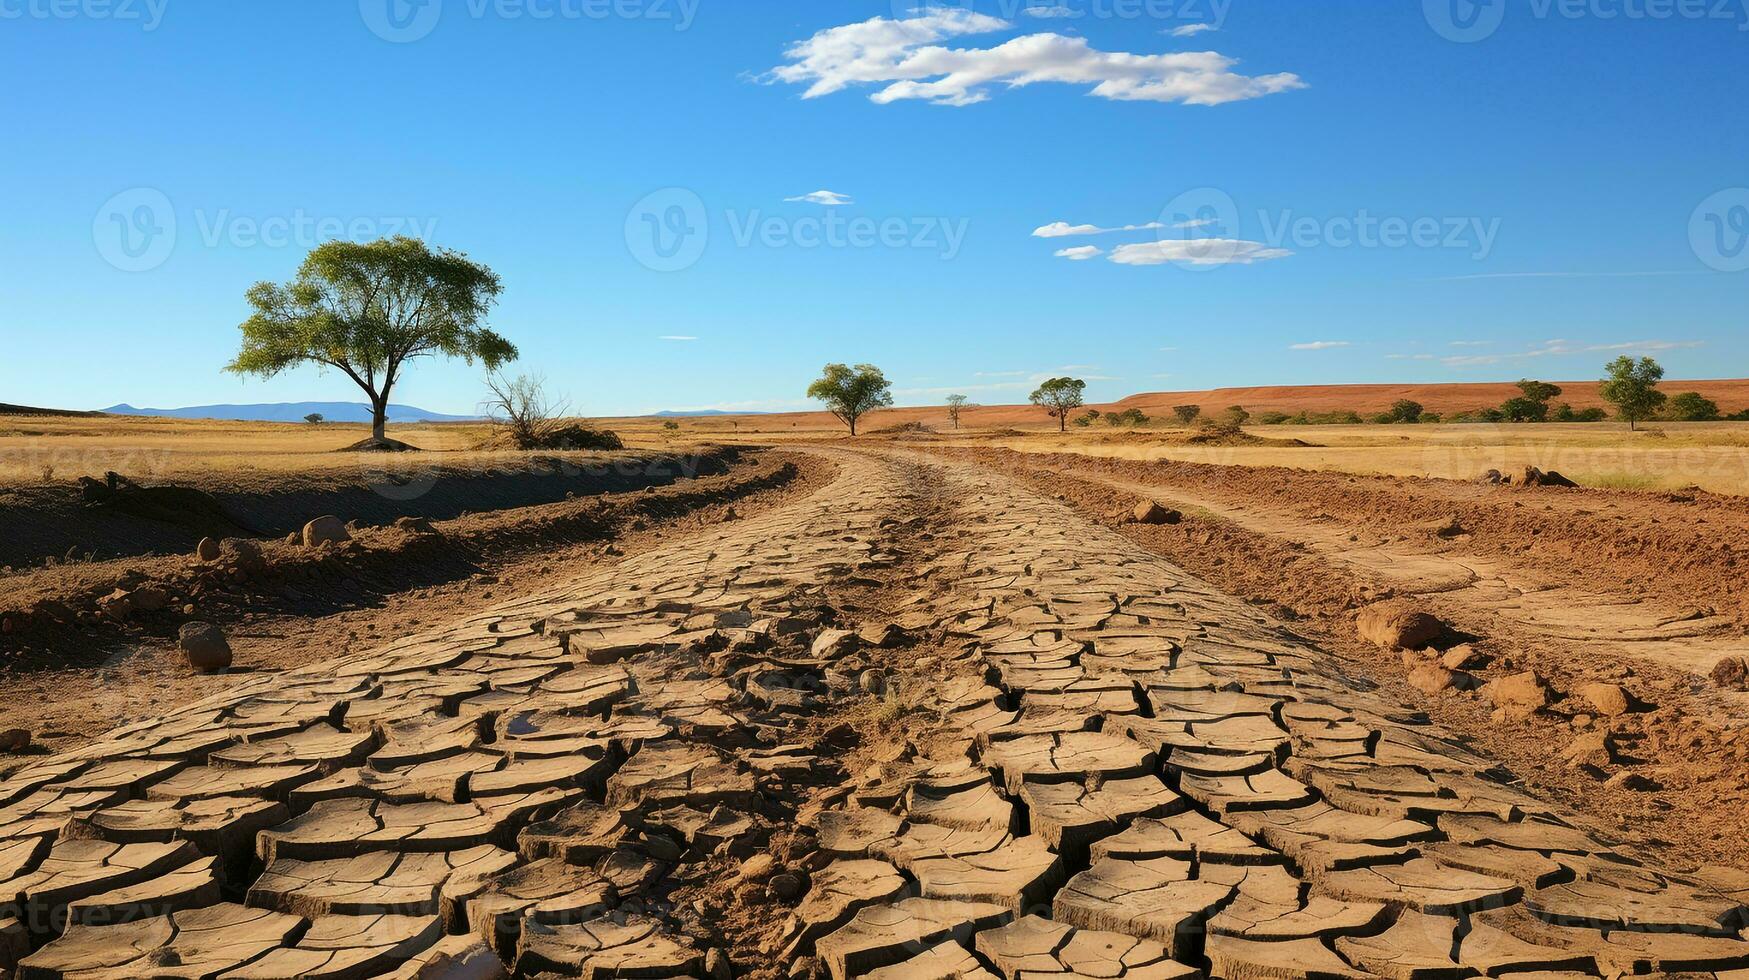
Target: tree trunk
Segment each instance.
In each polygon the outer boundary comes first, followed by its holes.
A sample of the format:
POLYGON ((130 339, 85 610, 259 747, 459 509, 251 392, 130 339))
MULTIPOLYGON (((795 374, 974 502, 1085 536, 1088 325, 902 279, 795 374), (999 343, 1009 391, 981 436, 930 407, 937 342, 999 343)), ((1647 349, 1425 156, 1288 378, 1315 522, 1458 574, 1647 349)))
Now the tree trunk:
POLYGON ((372 426, 372 439, 379 440, 386 440, 386 396, 372 400, 373 417, 372 426))
POLYGON ((851 437, 856 437, 856 420, 852 417, 848 422, 851 437))
POLYGON ((1066 433, 1066 410, 1061 410, 1058 415, 1060 432, 1066 433))

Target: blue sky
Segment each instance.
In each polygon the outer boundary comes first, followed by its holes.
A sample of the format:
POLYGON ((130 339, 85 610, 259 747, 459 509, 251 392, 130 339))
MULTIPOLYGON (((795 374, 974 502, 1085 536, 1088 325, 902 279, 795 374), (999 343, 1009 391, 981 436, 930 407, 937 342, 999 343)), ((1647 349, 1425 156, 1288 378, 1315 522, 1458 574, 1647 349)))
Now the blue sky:
MULTIPOLYGON (((825 361, 876 362, 914 405, 960 390, 983 402, 1021 401, 1039 375, 1078 373, 1100 400, 1139 391, 1253 384, 1592 378, 1617 350, 1652 352, 1676 378, 1743 377, 1749 348, 1749 112, 1742 97, 1749 18, 1741 3, 1614 0, 1264 2, 1260 0, 1020 0, 918 6, 913 0, 389 0, 0 0, 1 159, 0 401, 79 408, 356 398, 346 379, 307 368, 267 382, 225 375, 250 282, 290 279, 305 251, 325 237, 417 233, 493 266, 507 286, 492 323, 521 346, 524 363, 591 415, 702 407, 792 409, 825 361)), ((471 412, 481 395, 477 368, 425 361, 394 398, 438 411, 471 412)))

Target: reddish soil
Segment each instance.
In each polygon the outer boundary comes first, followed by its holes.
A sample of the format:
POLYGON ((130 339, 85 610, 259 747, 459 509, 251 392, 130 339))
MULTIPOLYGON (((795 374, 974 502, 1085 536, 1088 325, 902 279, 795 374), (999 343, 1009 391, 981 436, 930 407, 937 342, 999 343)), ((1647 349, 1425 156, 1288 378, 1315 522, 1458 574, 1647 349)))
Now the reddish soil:
POLYGON ((1495 616, 1477 600, 1436 594, 1414 598, 1452 626, 1439 647, 1470 641, 1487 665, 1472 671, 1480 682, 1534 669, 1558 692, 1549 709, 1523 721, 1504 721, 1479 692, 1427 694, 1407 684, 1407 673, 1426 658, 1378 649, 1356 635, 1355 613, 1367 605, 1402 594, 1386 578, 1300 539, 1288 524, 1262 530, 1192 507, 1177 526, 1135 524, 1129 513, 1149 486, 1170 506, 1181 486, 1231 501, 1289 503, 1312 524, 1325 519, 1362 537, 1414 540, 1429 552, 1482 557, 1528 577, 1580 579, 1599 595, 1651 596, 1642 613, 1655 619, 1663 608, 1710 606, 1721 612, 1707 636, 1743 652, 1742 625, 1749 621, 1740 569, 1749 563, 1749 503, 1739 498, 1597 491, 1491 489, 1446 481, 1357 477, 1295 470, 1118 461, 1069 454, 1039 455, 1000 450, 942 450, 946 454, 997 468, 1109 525, 1226 591, 1255 602, 1347 659, 1352 669, 1484 746, 1539 791, 1598 818, 1640 844, 1734 867, 1749 867, 1739 843, 1749 828, 1749 727, 1743 724, 1744 695, 1720 692, 1682 666, 1602 654, 1598 645, 1495 616), (1569 766, 1559 755, 1583 730, 1610 729, 1621 751, 1616 765, 1590 770, 1569 766), (1635 711, 1606 718, 1576 693, 1587 682, 1619 683, 1641 702, 1635 711), (1447 540, 1417 527, 1455 517, 1469 533, 1447 540), (1643 776, 1650 786, 1637 790, 1603 784, 1620 771, 1643 776))

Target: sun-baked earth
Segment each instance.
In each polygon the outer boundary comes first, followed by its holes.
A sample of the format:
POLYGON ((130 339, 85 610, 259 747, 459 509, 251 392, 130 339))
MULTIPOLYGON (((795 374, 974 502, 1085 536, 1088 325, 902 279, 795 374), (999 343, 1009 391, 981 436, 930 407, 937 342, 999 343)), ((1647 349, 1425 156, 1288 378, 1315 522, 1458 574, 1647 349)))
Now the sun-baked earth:
POLYGON ((1100 512, 1090 489, 1042 491, 1033 475, 979 460, 876 444, 800 451, 831 471, 796 493, 593 562, 578 561, 473 611, 458 593, 453 615, 332 658, 205 680, 203 688, 141 720, 54 753, 18 759, 0 775, 0 966, 21 978, 248 977, 951 978, 1389 977, 1739 975, 1749 967, 1749 876, 1672 849, 1656 849, 1596 815, 1532 790, 1484 744, 1341 651, 1162 556, 1161 547, 1100 512))

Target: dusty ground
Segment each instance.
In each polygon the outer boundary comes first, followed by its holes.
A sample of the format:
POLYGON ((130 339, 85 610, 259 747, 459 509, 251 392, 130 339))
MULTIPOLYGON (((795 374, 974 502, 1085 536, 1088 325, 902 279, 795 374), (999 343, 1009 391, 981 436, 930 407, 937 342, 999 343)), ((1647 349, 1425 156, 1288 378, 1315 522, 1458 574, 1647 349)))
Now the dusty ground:
MULTIPOLYGON (((312 621, 272 613, 237 626, 254 671, 177 680, 127 727, 0 768, 0 843, 17 922, 0 921, 0 970, 21 956, 23 976, 260 975, 519 975, 707 977, 1194 976, 1731 975, 1749 966, 1749 882, 1739 849, 1706 834, 1737 817, 1678 788, 1667 802, 1682 822, 1656 813, 1666 790, 1574 792, 1464 696, 1431 700, 1402 684, 1400 665, 1341 636, 1333 610, 1386 593, 1330 554, 1210 515, 1147 531, 1108 518, 1137 497, 1110 472, 1071 476, 1028 455, 944 453, 874 439, 855 448, 802 449, 791 483, 745 492, 730 519, 718 495, 670 526, 642 516, 678 486, 620 501, 547 505, 610 509, 623 554, 567 543, 582 519, 559 512, 539 549, 516 532, 530 521, 437 529, 468 548, 524 556, 483 578, 312 621)), ((1510 727, 1542 736, 1545 757, 1578 733, 1567 698, 1510 727)), ((1622 726, 1622 755, 1652 755, 1653 712, 1592 723, 1622 726)), ((382 539, 330 557, 368 564, 371 547, 413 564, 423 552, 382 539)), ((1545 654, 1505 651, 1483 636, 1479 652, 1498 663, 1545 654)), ((1650 666, 1621 679, 1664 701, 1650 666)))
POLYGON ((1011 474, 1044 493, 1061 494, 1079 509, 1228 590, 1272 609, 1354 660, 1359 671, 1487 747, 1546 791, 1575 806, 1682 850, 1738 865, 1738 842, 1749 826, 1749 694, 1718 690, 1706 679, 1718 659, 1749 653, 1749 590, 1736 570, 1749 556, 1749 500, 1711 495, 1495 488, 1433 480, 1406 481, 1284 470, 980 450, 954 453, 1011 474), (1410 597, 1454 627, 1446 647, 1466 638, 1490 664, 1473 672, 1480 680, 1535 669, 1568 696, 1534 719, 1502 725, 1480 694, 1424 694, 1405 681, 1413 661, 1365 643, 1355 635, 1355 611, 1392 597, 1410 597), (1558 754, 1582 731, 1608 727, 1624 746, 1620 763, 1588 771, 1568 765, 1558 754), (1623 686, 1644 703, 1619 718, 1604 717, 1576 691, 1595 681, 1623 686), (1156 528, 1129 522, 1129 509, 1146 498, 1184 510, 1183 524, 1156 528), (1602 784, 1624 770, 1645 777, 1657 788, 1628 791, 1602 784))

